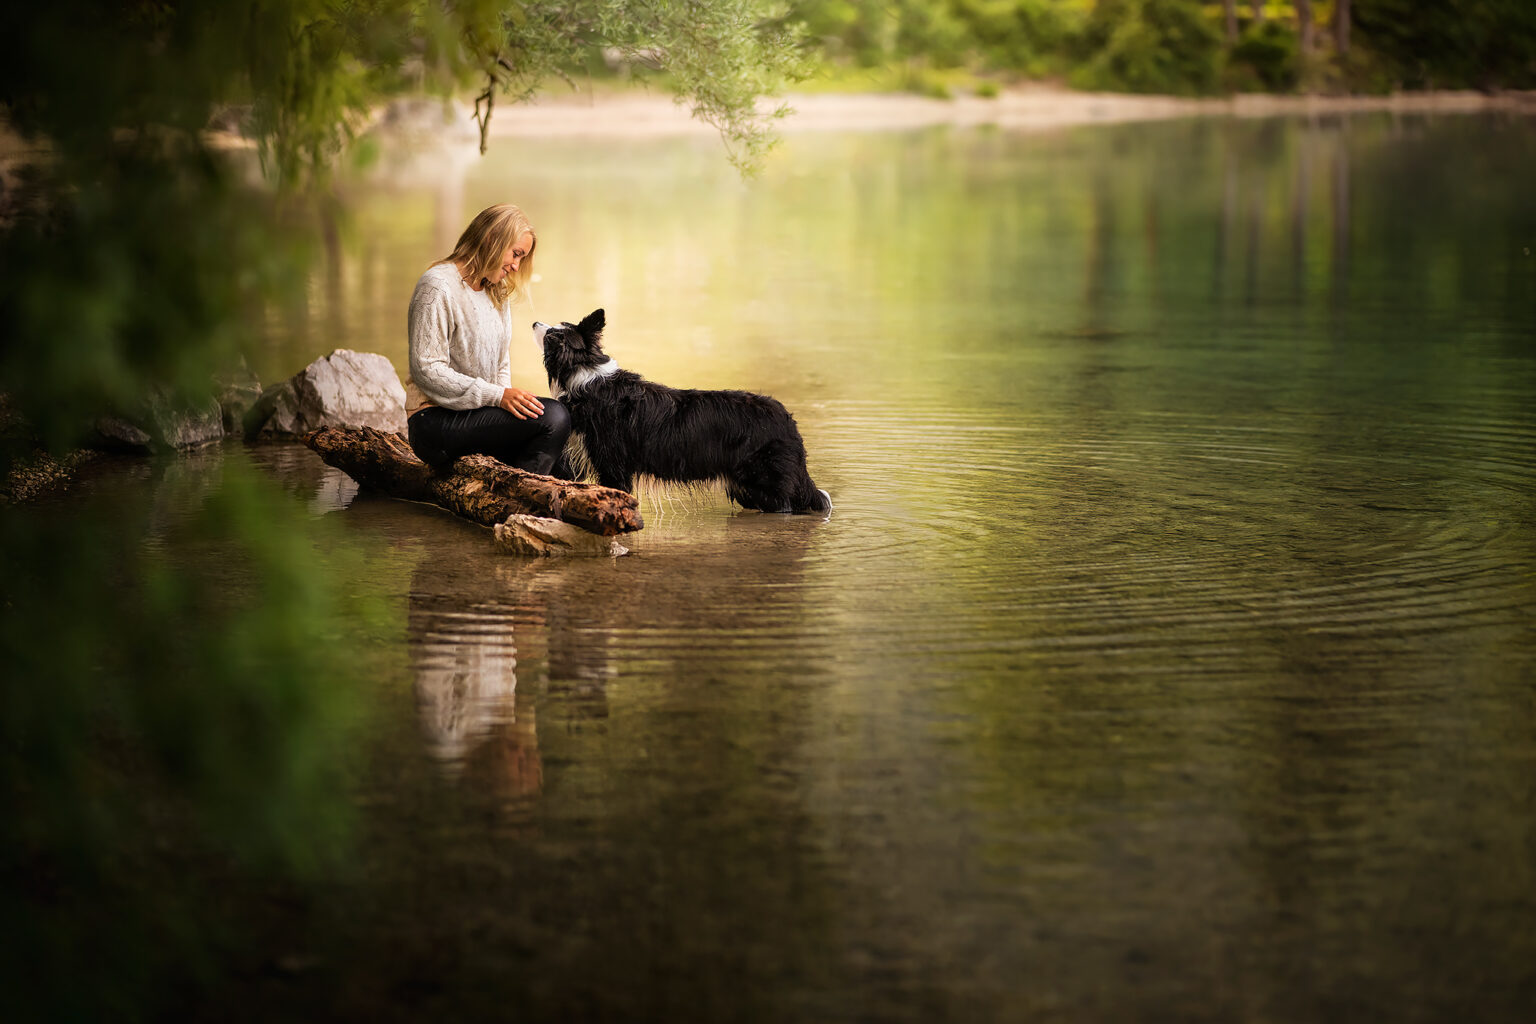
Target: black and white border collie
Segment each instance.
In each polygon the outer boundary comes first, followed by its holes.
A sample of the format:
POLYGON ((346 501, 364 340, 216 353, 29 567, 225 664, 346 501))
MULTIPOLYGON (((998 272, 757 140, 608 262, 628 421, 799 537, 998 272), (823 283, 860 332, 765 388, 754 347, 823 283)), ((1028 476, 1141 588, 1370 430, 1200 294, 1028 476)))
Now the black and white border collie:
POLYGON ((828 492, 817 489, 807 471, 805 447, 792 415, 774 398, 737 390, 681 390, 654 383, 619 367, 600 347, 606 314, 600 308, 576 324, 533 323, 534 337, 540 344, 553 395, 566 404, 573 424, 568 453, 582 449, 599 484, 631 491, 638 476, 648 476, 664 483, 689 484, 722 482, 729 497, 746 508, 767 512, 828 513, 832 508, 828 492))

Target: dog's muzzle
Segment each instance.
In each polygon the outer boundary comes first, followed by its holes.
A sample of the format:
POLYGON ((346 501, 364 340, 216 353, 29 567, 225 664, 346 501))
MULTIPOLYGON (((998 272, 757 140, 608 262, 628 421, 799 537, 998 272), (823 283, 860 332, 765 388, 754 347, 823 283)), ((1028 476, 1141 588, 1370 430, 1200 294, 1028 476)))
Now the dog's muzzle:
POLYGON ((545 334, 549 330, 551 325, 535 321, 532 326, 533 328, 533 336, 536 343, 542 348, 545 334))

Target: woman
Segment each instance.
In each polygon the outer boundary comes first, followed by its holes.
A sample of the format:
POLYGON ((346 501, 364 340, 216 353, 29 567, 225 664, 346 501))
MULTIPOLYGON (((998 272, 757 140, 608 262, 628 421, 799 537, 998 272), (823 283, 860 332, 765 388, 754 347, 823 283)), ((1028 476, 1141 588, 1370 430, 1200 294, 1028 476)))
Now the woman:
POLYGON ((563 404, 510 385, 510 345, 513 303, 526 295, 537 238, 522 211, 514 205, 500 204, 481 211, 463 232, 451 254, 428 268, 418 281, 409 306, 409 358, 411 382, 407 390, 408 438, 415 453, 427 463, 439 468, 466 454, 484 453, 517 468, 541 474, 550 473, 570 432, 570 418, 563 404))

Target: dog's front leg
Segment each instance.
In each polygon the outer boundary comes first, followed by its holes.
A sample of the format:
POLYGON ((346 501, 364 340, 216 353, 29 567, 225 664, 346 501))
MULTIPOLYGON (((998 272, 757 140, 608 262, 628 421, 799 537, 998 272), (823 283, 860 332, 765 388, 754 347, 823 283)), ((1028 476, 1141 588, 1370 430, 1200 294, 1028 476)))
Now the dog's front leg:
POLYGON ((630 474, 612 462, 604 461, 594 461, 593 467, 597 475, 598 483, 602 486, 631 492, 631 479, 630 474))
POLYGON ((549 471, 549 475, 561 480, 574 481, 578 479, 568 449, 562 449, 555 462, 549 471))

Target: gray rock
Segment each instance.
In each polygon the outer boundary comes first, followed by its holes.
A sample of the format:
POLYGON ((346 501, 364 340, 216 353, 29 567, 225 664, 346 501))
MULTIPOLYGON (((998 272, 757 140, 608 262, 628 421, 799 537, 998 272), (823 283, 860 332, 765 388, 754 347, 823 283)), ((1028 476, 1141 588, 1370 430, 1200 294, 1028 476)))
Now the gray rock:
POLYGON ((152 439, 148 431, 125 418, 117 416, 105 416, 97 419, 92 426, 95 434, 87 439, 87 446, 101 450, 149 453, 153 447, 152 439))
POLYGON ((219 404, 210 395, 189 405, 177 402, 168 391, 158 391, 150 395, 139 412, 131 417, 117 415, 100 417, 93 423, 94 433, 86 442, 89 448, 142 454, 165 449, 185 450, 222 440, 224 432, 219 404))
POLYGON ((304 432, 298 426, 298 406, 295 386, 291 379, 271 386, 264 390, 242 417, 243 432, 248 439, 261 435, 274 436, 290 435, 304 432))
POLYGON ((245 416, 261 397, 262 390, 258 379, 241 358, 239 366, 229 373, 215 376, 216 398, 220 407, 223 427, 226 434, 243 432, 245 416))
POLYGON ((211 396, 189 407, 174 405, 165 397, 157 396, 151 400, 149 417, 152 437, 157 446, 178 449, 189 449, 222 440, 225 432, 220 404, 211 396))
POLYGON ((314 362, 292 378, 265 390, 244 417, 246 436, 277 436, 301 434, 326 427, 357 428, 364 426, 402 434, 406 431, 405 392, 389 360, 382 355, 339 349, 314 362))
POLYGON ((406 428, 405 391, 389 360, 381 355, 341 349, 312 364, 295 381, 300 414, 310 430, 331 426, 370 427, 381 430, 403 433, 406 428))
POLYGON ((507 554, 542 557, 569 556, 594 556, 615 557, 627 554, 628 550, 615 539, 601 536, 559 520, 514 513, 503 523, 494 526, 494 544, 497 550, 507 554))

